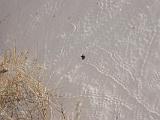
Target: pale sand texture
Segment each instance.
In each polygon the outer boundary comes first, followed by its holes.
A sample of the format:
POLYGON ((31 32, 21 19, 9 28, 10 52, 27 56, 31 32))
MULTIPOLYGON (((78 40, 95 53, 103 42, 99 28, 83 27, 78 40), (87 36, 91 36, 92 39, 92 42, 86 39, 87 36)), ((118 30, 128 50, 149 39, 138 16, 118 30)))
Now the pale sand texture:
POLYGON ((18 50, 23 49, 28 49, 35 58, 38 58, 39 62, 43 64, 47 72, 47 77, 44 81, 48 88, 56 88, 57 93, 60 97, 59 100, 67 112, 74 116, 75 106, 77 102, 81 103, 80 112, 80 120, 160 120, 160 30, 160 2, 157 0, 0 0, 0 48, 1 50, 15 46, 18 50), (85 60, 81 59, 81 54, 85 54, 85 60))

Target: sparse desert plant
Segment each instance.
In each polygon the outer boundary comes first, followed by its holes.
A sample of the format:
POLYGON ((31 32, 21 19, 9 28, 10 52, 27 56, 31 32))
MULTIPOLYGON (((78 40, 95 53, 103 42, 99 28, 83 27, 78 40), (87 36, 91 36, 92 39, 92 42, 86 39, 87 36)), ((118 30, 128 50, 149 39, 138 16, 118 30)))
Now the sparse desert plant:
MULTIPOLYGON (((4 53, 0 58, 0 120, 60 120, 58 119, 65 120, 79 120, 79 112, 76 112, 75 117, 73 118, 68 117, 65 113, 63 108, 58 102, 56 99, 57 96, 47 89, 39 80, 39 74, 42 68, 38 63, 33 60, 28 59, 28 53, 27 51, 19 53, 15 51, 17 50, 15 49, 11 50, 8 50, 4 52, 4 53), (55 95, 56 97, 53 96, 55 95)), ((75 109, 78 110, 78 107, 75 109)))
POLYGON ((28 52, 22 52, 18 54, 16 53, 16 49, 12 50, 9 50, 5 52, 1 61, 0 66, 0 120, 49 120, 49 110, 50 112, 49 105, 49 94, 45 86, 42 85, 39 81, 35 79, 37 75, 37 73, 41 68, 36 62, 32 62, 28 61, 27 56, 28 52))

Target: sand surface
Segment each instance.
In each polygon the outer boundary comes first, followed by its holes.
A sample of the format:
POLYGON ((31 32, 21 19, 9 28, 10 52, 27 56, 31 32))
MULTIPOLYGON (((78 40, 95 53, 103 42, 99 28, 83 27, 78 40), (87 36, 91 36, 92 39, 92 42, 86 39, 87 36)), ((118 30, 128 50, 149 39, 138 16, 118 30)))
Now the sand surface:
POLYGON ((32 55, 42 63, 48 72, 47 78, 44 82, 47 84, 48 88, 56 88, 58 94, 61 96, 60 101, 64 105, 65 109, 71 116, 74 114, 75 106, 77 102, 81 102, 80 111, 80 120, 160 120, 160 1, 156 0, 0 0, 0 54, 4 49, 16 46, 18 50, 28 49, 32 55))

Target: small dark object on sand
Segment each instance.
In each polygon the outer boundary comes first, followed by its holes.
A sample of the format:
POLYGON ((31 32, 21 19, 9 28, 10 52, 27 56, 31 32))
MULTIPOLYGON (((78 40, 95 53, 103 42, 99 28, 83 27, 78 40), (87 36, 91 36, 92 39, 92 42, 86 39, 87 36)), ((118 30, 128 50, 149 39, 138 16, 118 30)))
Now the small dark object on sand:
POLYGON ((81 54, 83 55, 81 57, 83 61, 85 59, 85 55, 81 54))

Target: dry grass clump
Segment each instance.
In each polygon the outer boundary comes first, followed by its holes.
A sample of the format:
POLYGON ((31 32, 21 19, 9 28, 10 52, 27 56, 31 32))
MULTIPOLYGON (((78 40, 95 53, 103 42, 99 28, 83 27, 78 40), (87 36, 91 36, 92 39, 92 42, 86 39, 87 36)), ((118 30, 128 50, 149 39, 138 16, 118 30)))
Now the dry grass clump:
POLYGON ((17 53, 15 48, 14 50, 10 50, 6 51, 5 52, 3 56, 0 56, 0 120, 79 120, 80 118, 80 112, 79 105, 78 103, 75 110, 75 114, 73 116, 67 115, 67 114, 64 110, 63 105, 59 104, 56 98, 60 98, 54 93, 54 94, 48 91, 46 87, 39 81, 39 77, 41 72, 41 68, 42 68, 36 61, 28 59, 28 54, 27 50, 26 52, 17 53))
POLYGON ((38 76, 38 74, 41 68, 36 62, 32 62, 27 59, 28 53, 29 52, 22 52, 18 54, 16 53, 16 49, 12 50, 10 50, 6 51, 2 57, 3 57, 0 62, 0 120, 49 120, 50 118, 49 96, 49 94, 45 86, 44 86, 37 80, 38 76))

